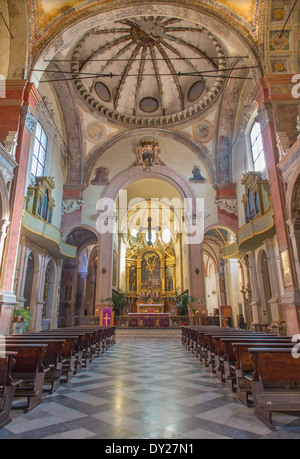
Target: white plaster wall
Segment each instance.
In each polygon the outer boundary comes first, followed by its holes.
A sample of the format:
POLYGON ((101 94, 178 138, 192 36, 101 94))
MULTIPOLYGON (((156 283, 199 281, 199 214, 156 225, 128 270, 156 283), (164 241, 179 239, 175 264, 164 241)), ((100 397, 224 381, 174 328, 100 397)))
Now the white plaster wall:
POLYGON ((233 319, 235 325, 237 325, 237 317, 239 314, 239 306, 242 302, 240 287, 239 273, 238 260, 228 260, 226 264, 225 273, 226 286, 227 298, 227 303, 232 307, 233 319))
MULTIPOLYGON (((38 110, 38 121, 42 126, 46 133, 48 139, 46 155, 45 170, 44 175, 49 176, 54 178, 55 188, 52 192, 52 196, 54 199, 56 204, 53 213, 52 224, 60 229, 61 225, 61 204, 63 196, 63 187, 66 181, 67 173, 67 163, 64 159, 61 153, 63 142, 59 135, 57 130, 58 129, 63 139, 65 139, 65 134, 62 114, 60 108, 57 98, 53 90, 51 85, 47 83, 40 84, 40 92, 42 97, 48 97, 54 111, 54 118, 57 129, 51 125, 47 117, 42 110, 38 110)), ((35 133, 33 133, 31 141, 31 148, 28 167, 27 180, 26 188, 30 185, 31 169, 33 149, 34 137, 35 133)))
POLYGON ((214 269, 212 267, 210 277, 205 277, 205 282, 206 302, 206 306, 208 315, 213 315, 214 313, 214 309, 216 309, 219 307, 218 303, 217 286, 216 277, 214 269), (211 293, 214 292, 216 293, 211 293))
MULTIPOLYGON (((156 135, 162 153, 161 156, 162 161, 171 169, 175 171, 183 177, 190 185, 196 197, 205 199, 205 212, 207 216, 205 223, 206 227, 216 223, 218 219, 217 207, 215 203, 215 191, 210 181, 209 174, 202 160, 196 154, 183 144, 176 141, 167 136, 156 135), (208 179, 205 184, 189 182, 189 179, 193 177, 192 170, 194 165, 199 166, 202 176, 208 179)), ((96 162, 91 176, 89 182, 95 177, 95 169, 101 166, 109 169, 109 178, 110 182, 119 174, 133 165, 136 159, 136 151, 140 138, 132 138, 121 141, 102 154, 96 162)), ((97 202, 102 195, 105 187, 89 185, 83 192, 83 198, 85 202, 82 213, 82 223, 89 225, 96 229, 97 213, 96 208, 97 202)), ((148 175, 145 171, 145 179, 148 175)))

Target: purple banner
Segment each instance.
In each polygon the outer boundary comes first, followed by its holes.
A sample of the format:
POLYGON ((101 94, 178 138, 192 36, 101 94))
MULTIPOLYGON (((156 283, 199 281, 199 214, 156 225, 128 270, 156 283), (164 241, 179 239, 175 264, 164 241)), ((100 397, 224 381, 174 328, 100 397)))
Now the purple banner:
POLYGON ((103 309, 103 314, 102 325, 105 326, 111 326, 112 318, 112 310, 107 308, 108 309, 103 309))

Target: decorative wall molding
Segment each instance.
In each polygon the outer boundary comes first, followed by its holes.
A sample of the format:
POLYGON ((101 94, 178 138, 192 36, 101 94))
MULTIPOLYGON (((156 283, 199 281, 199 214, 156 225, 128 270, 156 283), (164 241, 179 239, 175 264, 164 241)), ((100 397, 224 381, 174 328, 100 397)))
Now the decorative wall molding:
POLYGON ((36 126, 37 122, 36 118, 35 117, 30 110, 29 106, 27 105, 26 105, 22 107, 21 112, 21 124, 25 125, 31 135, 32 135, 36 126))
POLYGON ((255 120, 257 122, 261 125, 261 129, 263 132, 269 123, 274 121, 273 117, 273 113, 272 106, 270 103, 264 103, 255 120))
POLYGON ((37 114, 39 115, 41 114, 46 118, 48 125, 50 128, 55 141, 59 141, 59 136, 55 121, 55 111, 49 98, 45 96, 43 96, 42 101, 37 107, 37 114))
POLYGON ((84 201, 83 200, 75 199, 64 199, 62 203, 62 215, 66 214, 70 214, 77 210, 81 209, 80 208, 84 203, 84 201))
POLYGON ((229 198, 224 199, 220 198, 216 198, 215 203, 222 209, 220 210, 224 210, 235 215, 238 215, 238 202, 236 198, 229 199, 229 198))

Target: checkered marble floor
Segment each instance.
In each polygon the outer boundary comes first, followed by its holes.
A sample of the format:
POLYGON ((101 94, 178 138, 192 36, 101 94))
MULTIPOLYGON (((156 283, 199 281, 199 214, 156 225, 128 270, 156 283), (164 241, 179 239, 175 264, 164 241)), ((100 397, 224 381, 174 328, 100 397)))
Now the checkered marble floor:
POLYGON ((0 439, 158 439, 253 439, 300 438, 300 418, 280 414, 274 416, 277 432, 272 432, 253 416, 253 410, 243 406, 229 390, 213 376, 181 345, 180 338, 176 339, 119 339, 116 345, 105 354, 94 361, 88 369, 84 370, 69 383, 62 386, 55 394, 45 397, 42 403, 31 412, 25 415, 20 411, 12 411, 13 422, 0 431, 0 439))

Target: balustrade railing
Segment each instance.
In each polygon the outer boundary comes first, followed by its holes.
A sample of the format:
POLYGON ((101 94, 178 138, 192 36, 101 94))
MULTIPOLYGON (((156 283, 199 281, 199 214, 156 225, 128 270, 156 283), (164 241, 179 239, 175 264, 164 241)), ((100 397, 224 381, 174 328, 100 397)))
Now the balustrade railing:
MULTIPOLYGON (((169 321, 169 329, 180 329, 184 325, 192 326, 207 325, 213 325, 218 326, 220 325, 220 321, 219 317, 215 316, 170 316, 169 321)), ((117 328, 124 329, 133 328, 130 325, 130 316, 115 316, 114 323, 117 328)), ((99 325, 100 321, 100 317, 88 316, 80 317, 80 325, 99 325)))

